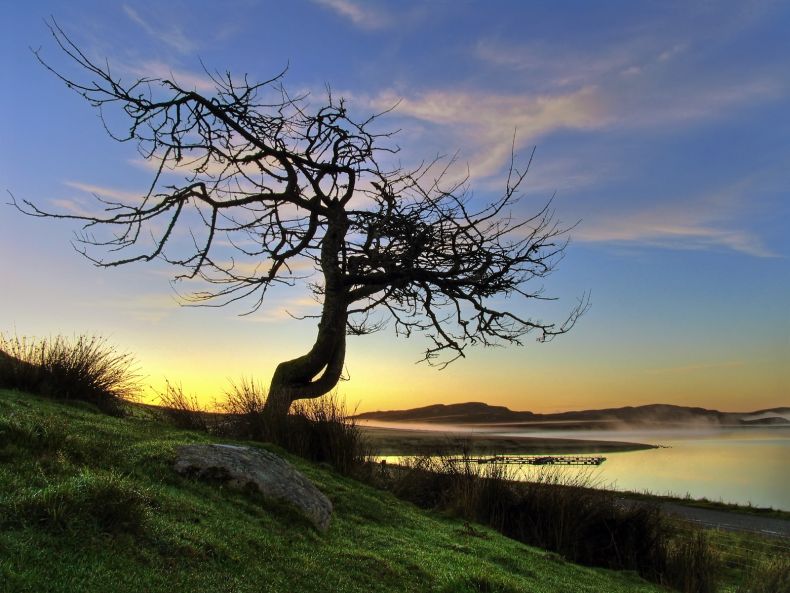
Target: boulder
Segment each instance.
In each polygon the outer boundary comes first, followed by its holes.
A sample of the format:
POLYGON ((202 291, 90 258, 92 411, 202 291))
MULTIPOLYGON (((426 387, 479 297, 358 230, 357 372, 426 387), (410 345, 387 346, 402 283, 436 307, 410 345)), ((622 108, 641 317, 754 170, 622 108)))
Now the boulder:
POLYGON ((212 445, 186 445, 178 448, 174 468, 178 473, 213 480, 218 480, 233 488, 242 489, 253 486, 266 498, 288 503, 294 507, 312 523, 319 531, 324 532, 328 529, 333 509, 331 502, 312 482, 281 457, 264 449, 226 444, 214 444, 212 445))

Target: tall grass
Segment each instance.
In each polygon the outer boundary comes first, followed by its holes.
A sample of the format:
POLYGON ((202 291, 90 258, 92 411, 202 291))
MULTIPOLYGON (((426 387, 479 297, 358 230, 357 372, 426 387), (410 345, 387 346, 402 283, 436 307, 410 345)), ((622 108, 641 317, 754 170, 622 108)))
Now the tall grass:
POLYGON ((139 393, 140 385, 133 358, 130 354, 120 353, 103 338, 95 336, 81 336, 71 339, 61 336, 39 339, 15 336, 10 338, 0 333, 0 387, 23 390, 58 399, 88 401, 107 413, 118 415, 123 413, 123 401, 136 398, 139 393))
POLYGON ((274 431, 265 424, 263 417, 263 411, 266 400, 266 389, 252 378, 242 378, 238 383, 232 382, 225 395, 225 399, 221 406, 222 411, 226 414, 222 432, 236 438, 268 441, 272 440, 274 431))
POLYGON ((196 395, 186 393, 180 384, 171 383, 166 380, 164 391, 158 393, 161 413, 169 423, 177 427, 192 430, 209 431, 211 425, 209 411, 199 401, 196 395))
POLYGON ((370 450, 354 420, 347 412, 343 401, 334 393, 313 400, 297 400, 282 424, 275 426, 268 424, 263 413, 266 400, 266 389, 253 379, 244 378, 238 382, 232 382, 224 400, 219 405, 219 413, 210 413, 193 396, 187 395, 179 385, 166 383, 165 391, 160 394, 163 415, 172 424, 181 428, 201 430, 231 438, 275 443, 290 452, 315 462, 328 464, 344 475, 355 475, 362 477, 370 470, 370 450))
MULTIPOLYGON (((690 534, 678 535, 666 544, 666 565, 664 577, 664 581, 684 593, 716 593, 718 589, 716 575, 720 572, 719 560, 703 531, 694 529, 690 534)), ((771 589, 775 593, 779 591, 771 589)))
POLYGON ((288 417, 287 432, 281 443, 285 448, 313 461, 329 463, 343 475, 357 475, 370 466, 371 451, 353 417, 348 414, 345 403, 335 391, 320 398, 297 401, 288 417))
POLYGON ((611 491, 595 489, 591 474, 579 473, 570 477, 559 468, 543 468, 528 481, 518 481, 515 472, 500 464, 479 465, 467 456, 416 458, 389 472, 386 484, 396 495, 423 507, 442 511, 468 520, 487 524, 513 539, 556 552, 573 562, 619 570, 633 570, 649 580, 671 586, 685 593, 707 593, 715 590, 718 567, 707 540, 701 534, 688 541, 678 540, 671 524, 654 504, 625 504, 611 491))
POLYGON ((737 590, 737 593, 790 593, 790 558, 786 555, 780 555, 771 559, 758 563, 749 570, 744 581, 737 590))

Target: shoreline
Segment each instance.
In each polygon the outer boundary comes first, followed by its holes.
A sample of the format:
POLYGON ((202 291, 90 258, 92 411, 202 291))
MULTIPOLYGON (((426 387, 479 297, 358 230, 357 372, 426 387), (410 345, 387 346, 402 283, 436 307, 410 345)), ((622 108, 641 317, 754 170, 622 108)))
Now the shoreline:
POLYGON ((525 436, 521 437, 495 435, 483 433, 458 433, 427 430, 390 428, 358 425, 363 435, 373 448, 376 455, 431 455, 460 453, 489 454, 537 454, 576 453, 606 453, 634 451, 658 448, 658 445, 617 441, 525 436))

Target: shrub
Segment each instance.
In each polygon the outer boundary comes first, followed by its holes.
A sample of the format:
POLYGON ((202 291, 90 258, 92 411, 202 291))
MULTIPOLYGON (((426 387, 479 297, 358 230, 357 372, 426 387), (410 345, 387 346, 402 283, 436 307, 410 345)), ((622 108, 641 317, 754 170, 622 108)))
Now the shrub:
POLYGON ((458 457, 441 456, 416 458, 388 472, 387 486, 398 496, 425 508, 440 510, 465 519, 489 525, 511 538, 556 552, 572 562, 620 570, 633 570, 653 581, 673 586, 686 593, 706 593, 714 590, 718 566, 710 546, 702 534, 685 541, 673 541, 676 534, 657 506, 646 504, 624 504, 612 491, 594 489, 591 474, 582 473, 570 478, 560 470, 543 468, 530 481, 515 481, 505 466, 494 464, 479 465, 465 455, 458 457))
POLYGON ((263 419, 263 410, 266 399, 266 390, 252 379, 242 378, 238 384, 231 382, 231 387, 226 393, 226 399, 221 407, 227 416, 224 420, 221 429, 222 433, 237 438, 250 439, 264 441, 272 440, 263 419))
MULTIPOLYGON (((716 578, 720 571, 718 559, 711 546, 705 534, 699 530, 694 530, 689 534, 679 535, 669 542, 666 551, 666 567, 663 582, 684 593, 714 593, 718 590, 716 578)), ((775 593, 779 590, 769 589, 775 593)))
POLYGON ((158 394, 161 407, 160 412, 168 422, 179 428, 194 430, 209 431, 211 425, 209 412, 200 403, 194 394, 189 395, 184 392, 181 385, 172 384, 167 380, 164 391, 158 394))
POLYGON ((346 413, 344 404, 334 393, 312 400, 300 400, 294 405, 283 426, 270 426, 265 422, 263 411, 266 400, 266 391, 252 379, 243 379, 237 384, 233 382, 221 410, 226 414, 219 431, 233 437, 272 442, 297 455, 316 462, 329 464, 344 475, 357 474, 366 467, 370 457, 368 448, 354 420, 346 413))
POLYGON ((120 416, 123 412, 122 401, 136 398, 139 391, 139 377, 135 371, 133 358, 128 354, 119 353, 101 337, 83 336, 71 339, 60 336, 38 340, 30 338, 8 337, 0 333, 0 387, 19 389, 58 399, 88 401, 105 412, 120 416))
POLYGON ((328 463, 344 475, 351 475, 368 466, 371 459, 370 449, 354 419, 347 414, 344 402, 334 392, 320 398, 308 400, 298 400, 288 418, 287 430, 280 443, 287 449, 312 461, 328 463))

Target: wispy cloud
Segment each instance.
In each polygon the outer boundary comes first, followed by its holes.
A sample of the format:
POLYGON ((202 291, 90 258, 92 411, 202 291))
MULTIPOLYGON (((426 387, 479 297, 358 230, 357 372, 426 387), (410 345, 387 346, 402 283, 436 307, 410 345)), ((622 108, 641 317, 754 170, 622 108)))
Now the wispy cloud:
POLYGON ((191 89, 202 92, 211 92, 216 90, 216 86, 209 76, 204 73, 197 73, 172 67, 164 62, 155 60, 150 60, 134 65, 127 65, 126 69, 131 73, 141 77, 165 79, 170 80, 187 90, 191 89))
POLYGON ((480 39, 472 49, 473 57, 488 65, 504 69, 528 78, 530 85, 540 88, 555 88, 581 86, 599 83, 604 76, 626 70, 631 67, 639 67, 638 53, 632 43, 593 52, 580 52, 558 48, 556 44, 532 43, 509 43, 488 39, 480 39))
POLYGON ((561 129, 594 129, 605 124, 610 116, 602 109, 596 88, 583 88, 575 92, 550 95, 496 94, 482 92, 437 90, 400 98, 393 92, 381 93, 370 102, 375 109, 386 109, 397 103, 396 115, 415 119, 430 123, 460 136, 456 144, 471 147, 470 153, 466 155, 473 176, 486 177, 497 173, 510 157, 514 132, 518 149, 532 143, 541 135, 561 129))
POLYGON ((187 54, 194 52, 197 48, 197 44, 191 39, 177 26, 173 26, 165 28, 152 25, 149 21, 142 17, 138 11, 126 4, 123 4, 122 9, 128 18, 138 25, 147 33, 152 37, 163 42, 180 53, 187 54))
POLYGON ((731 220, 737 220, 745 197, 737 191, 723 192, 681 202, 665 200, 663 206, 627 213, 612 211, 606 214, 598 214, 586 220, 573 232, 573 240, 581 242, 660 247, 670 249, 697 250, 725 249, 763 258, 779 256, 768 248, 757 234, 741 228, 733 227, 731 220))
POLYGON ((658 62, 666 62, 671 60, 688 49, 688 43, 676 43, 670 47, 660 52, 657 58, 658 62))
MULTIPOLYGON (((63 181, 64 185, 84 193, 89 193, 109 202, 132 204, 141 200, 141 194, 116 188, 75 181, 63 181)), ((95 199, 90 198, 90 207, 81 196, 50 199, 50 203, 61 211, 72 215, 85 217, 96 216, 102 205, 97 205, 95 199)))
POLYGON ((626 86, 608 91, 605 101, 612 115, 612 124, 627 127, 660 127, 717 119, 739 108, 753 106, 780 96, 788 91, 786 83, 766 75, 757 75, 749 79, 734 81, 699 83, 692 81, 685 85, 675 85, 671 88, 653 84, 630 87, 626 86))
POLYGON ((351 0, 312 0, 317 4, 329 8, 341 16, 348 19, 355 25, 364 29, 375 29, 383 27, 387 23, 387 19, 384 14, 374 8, 370 3, 351 0))
POLYGON ((598 223, 587 221, 572 234, 575 241, 597 243, 613 243, 639 245, 684 250, 705 250, 719 248, 724 248, 758 257, 777 257, 776 253, 767 248, 759 237, 744 230, 732 230, 697 224, 685 224, 681 221, 669 220, 660 217, 652 218, 648 215, 639 215, 634 217, 616 216, 598 223))
POLYGON ((86 207, 81 201, 77 200, 62 198, 49 200, 51 204, 62 212, 75 216, 89 217, 95 215, 95 211, 92 211, 86 207))
POLYGON ((132 192, 115 188, 74 181, 63 181, 64 185, 78 190, 96 195, 103 199, 126 203, 135 202, 141 200, 141 194, 138 192, 132 192))

